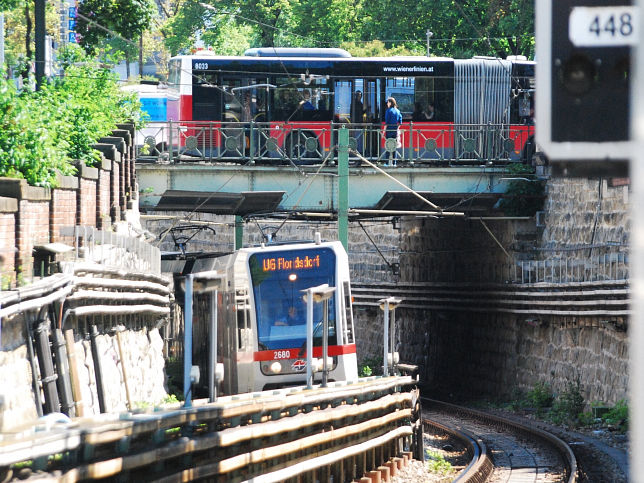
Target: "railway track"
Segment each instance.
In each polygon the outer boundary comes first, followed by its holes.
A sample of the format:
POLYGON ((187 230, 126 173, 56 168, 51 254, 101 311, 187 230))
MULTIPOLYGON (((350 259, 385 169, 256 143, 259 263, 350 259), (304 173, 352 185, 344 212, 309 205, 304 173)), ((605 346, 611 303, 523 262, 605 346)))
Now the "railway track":
POLYGON ((575 456, 569 446, 557 437, 540 429, 527 426, 518 422, 481 412, 429 399, 423 398, 423 423, 426 433, 439 434, 448 434, 451 440, 465 446, 470 462, 461 472, 456 480, 460 482, 559 482, 575 483, 577 479, 577 464, 575 456))

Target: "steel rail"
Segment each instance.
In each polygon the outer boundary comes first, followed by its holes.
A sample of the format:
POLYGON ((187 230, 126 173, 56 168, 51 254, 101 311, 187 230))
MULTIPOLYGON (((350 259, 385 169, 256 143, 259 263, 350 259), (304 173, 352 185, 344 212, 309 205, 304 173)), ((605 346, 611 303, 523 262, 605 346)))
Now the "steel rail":
MULTIPOLYGON (((440 408, 440 410, 457 414, 461 414, 474 419, 501 426, 515 432, 524 433, 529 439, 537 439, 556 450, 561 457, 566 467, 568 476, 567 483, 577 483, 577 461, 575 456, 569 445, 556 436, 538 428, 525 425, 519 422, 488 413, 448 403, 427 398, 422 398, 423 407, 427 408, 431 406, 440 408)), ((485 481, 479 479, 475 475, 471 475, 473 479, 461 480, 464 481, 485 481)))

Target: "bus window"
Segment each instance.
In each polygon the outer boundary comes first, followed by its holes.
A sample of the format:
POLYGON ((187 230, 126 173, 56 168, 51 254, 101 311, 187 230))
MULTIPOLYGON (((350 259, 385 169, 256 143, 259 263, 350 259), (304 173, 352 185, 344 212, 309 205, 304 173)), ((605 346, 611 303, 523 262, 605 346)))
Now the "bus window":
POLYGON ((335 81, 335 93, 334 116, 334 122, 350 122, 350 116, 352 99, 353 81, 335 81))
POLYGON ((254 108, 255 108, 252 112, 254 122, 267 122, 268 120, 269 92, 268 87, 261 87, 263 88, 253 89, 253 94, 254 108))
POLYGON ((364 114, 365 122, 378 122, 380 110, 380 97, 379 95, 381 82, 379 78, 375 80, 365 80, 364 84, 363 97, 364 114))
POLYGON ((434 120, 446 122, 454 122, 454 83, 452 79, 441 77, 434 79, 434 101, 435 113, 434 120))
POLYGON ((279 121, 285 121, 294 116, 299 108, 299 104, 302 99, 300 94, 290 78, 277 78, 276 81, 277 88, 273 92, 273 105, 272 120, 279 121))
POLYGON ((391 97, 395 98, 398 108, 402 115, 404 120, 409 120, 414 110, 414 88, 415 78, 411 77, 399 77, 395 78, 387 78, 386 83, 386 98, 391 97))
POLYGON ((168 84, 175 89, 179 90, 181 75, 181 59, 174 59, 169 62, 168 84))
POLYGON ((327 85, 327 79, 312 79, 307 83, 292 79, 284 78, 277 78, 275 83, 278 87, 274 90, 272 120, 281 121, 327 121, 331 119, 330 110, 331 94, 327 85))
POLYGON ((219 120, 221 107, 221 91, 211 86, 218 85, 218 79, 216 74, 208 71, 196 71, 192 79, 193 85, 193 120, 219 120))
POLYGON ((244 116, 243 112, 242 99, 244 94, 244 90, 240 90, 238 95, 233 93, 233 89, 241 87, 242 83, 240 79, 232 79, 223 79, 222 86, 226 92, 221 94, 223 98, 222 109, 222 116, 221 120, 227 122, 241 122, 244 116))

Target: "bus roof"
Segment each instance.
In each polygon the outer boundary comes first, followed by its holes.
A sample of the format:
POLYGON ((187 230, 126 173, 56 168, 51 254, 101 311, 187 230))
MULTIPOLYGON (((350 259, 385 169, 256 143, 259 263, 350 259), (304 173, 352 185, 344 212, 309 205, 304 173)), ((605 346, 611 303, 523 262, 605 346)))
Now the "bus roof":
POLYGON ((248 49, 244 52, 244 56, 263 57, 318 57, 323 58, 352 57, 348 51, 338 48, 301 48, 279 47, 264 47, 262 48, 254 48, 248 49))

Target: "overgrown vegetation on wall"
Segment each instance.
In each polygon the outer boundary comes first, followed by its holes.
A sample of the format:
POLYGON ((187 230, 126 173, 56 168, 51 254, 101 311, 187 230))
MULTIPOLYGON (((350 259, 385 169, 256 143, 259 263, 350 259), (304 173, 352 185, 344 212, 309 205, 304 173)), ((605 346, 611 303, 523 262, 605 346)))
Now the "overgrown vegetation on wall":
POLYGON ((140 115, 140 104, 135 95, 120 91, 117 77, 109 69, 86 56, 80 48, 73 45, 58 54, 61 65, 60 75, 54 76, 39 90, 34 90, 33 79, 24 89, 18 90, 13 82, 0 72, 0 176, 26 179, 30 185, 53 187, 56 182, 56 171, 65 175, 73 174, 75 169, 71 161, 78 160, 90 166, 100 160, 99 154, 91 146, 114 129, 117 123, 138 119, 140 115))
POLYGON ((535 175, 535 171, 534 167, 520 163, 514 163, 507 166, 506 170, 507 176, 510 180, 504 195, 500 202, 499 206, 507 216, 534 216, 536 212, 542 209, 545 197, 544 195, 545 189, 544 182, 538 179, 535 175))

